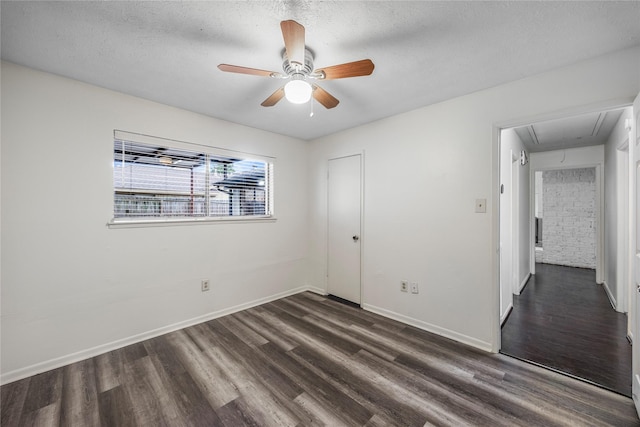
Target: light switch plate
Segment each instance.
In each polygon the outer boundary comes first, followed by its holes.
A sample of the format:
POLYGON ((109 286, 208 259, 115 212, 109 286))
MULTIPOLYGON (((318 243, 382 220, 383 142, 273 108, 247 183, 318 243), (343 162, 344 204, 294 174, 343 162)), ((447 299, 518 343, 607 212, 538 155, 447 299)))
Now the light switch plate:
POLYGON ((475 212, 478 213, 486 213, 486 199, 476 199, 475 206, 475 212))

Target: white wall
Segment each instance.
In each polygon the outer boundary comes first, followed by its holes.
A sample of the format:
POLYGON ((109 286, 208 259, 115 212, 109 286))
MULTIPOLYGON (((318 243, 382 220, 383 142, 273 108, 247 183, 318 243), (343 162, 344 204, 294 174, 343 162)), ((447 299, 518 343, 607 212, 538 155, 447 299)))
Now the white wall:
POLYGON ((307 147, 305 142, 211 118, 3 62, 1 71, 2 97, 2 317, 2 380, 7 381, 134 341, 170 329, 300 289, 306 284, 307 220, 307 147), (114 128, 275 157, 275 223, 240 223, 124 229, 109 229, 106 225, 113 215, 112 162, 114 128), (200 289, 200 279, 211 278, 212 290, 203 294, 200 289))
POLYGON ((605 103, 614 99, 631 100, 640 87, 640 48, 609 55, 388 118, 313 141, 310 148, 310 247, 311 285, 326 288, 326 159, 347 153, 365 152, 363 262, 363 307, 482 348, 496 350, 499 342, 499 297, 497 252, 498 214, 497 210, 499 157, 497 128, 525 124, 561 111, 575 110, 582 106, 605 103), (400 293, 399 283, 402 278, 420 283, 420 294, 400 293), (488 208, 485 214, 473 212, 477 198, 486 198, 488 208), (617 78, 603 79, 614 71, 617 78))
POLYGON ((303 144, 297 140, 225 122, 10 64, 2 64, 1 246, 1 284, 2 382, 132 342, 144 337, 309 286, 326 289, 326 159, 365 150, 365 184, 363 252, 363 306, 484 349, 496 349, 499 333, 497 238, 498 234, 498 128, 528 123, 558 112, 635 97, 640 89, 640 51, 637 47, 392 117, 303 144), (112 215, 112 133, 115 128, 277 157, 275 184, 277 222, 109 230, 105 225, 112 215), (399 292, 400 278, 420 282, 419 295, 399 292), (475 199, 487 198, 487 214, 474 213, 475 199), (199 290, 199 281, 211 277, 213 290, 203 295, 199 290), (601 78, 615 71, 616 79, 601 78))
POLYGON ((625 313, 628 309, 626 303, 626 294, 628 290, 624 285, 626 277, 625 273, 627 266, 626 248, 628 244, 628 228, 624 227, 626 222, 626 216, 624 221, 622 215, 628 215, 628 133, 624 126, 625 120, 631 117, 631 108, 626 108, 620 118, 605 145, 604 162, 605 167, 604 180, 605 187, 604 220, 605 234, 604 255, 604 285, 612 304, 617 311, 625 313), (627 149, 626 153, 618 149, 627 144, 627 149), (622 249, 623 254, 618 253, 618 249, 622 249))

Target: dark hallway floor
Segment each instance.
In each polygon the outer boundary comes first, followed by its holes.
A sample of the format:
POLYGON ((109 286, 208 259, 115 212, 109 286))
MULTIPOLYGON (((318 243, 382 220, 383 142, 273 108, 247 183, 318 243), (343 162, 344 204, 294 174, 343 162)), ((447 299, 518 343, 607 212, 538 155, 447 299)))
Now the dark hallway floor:
POLYGON ((608 389, 631 397, 631 346, 626 339, 627 317, 613 309, 602 286, 596 284, 594 270, 543 264, 536 264, 536 275, 532 276, 520 296, 514 296, 513 309, 502 329, 502 353, 552 368, 586 380, 608 389))

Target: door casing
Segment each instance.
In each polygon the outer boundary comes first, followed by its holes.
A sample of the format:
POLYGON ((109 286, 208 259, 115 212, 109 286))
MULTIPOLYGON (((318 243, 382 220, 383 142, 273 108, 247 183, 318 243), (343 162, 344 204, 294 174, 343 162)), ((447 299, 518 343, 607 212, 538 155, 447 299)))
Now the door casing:
MULTIPOLYGON (((629 139, 629 193, 630 259, 628 272, 633 290, 632 306, 635 310, 630 310, 633 319, 633 335, 637 338, 640 334, 640 229, 640 197, 640 191, 640 93, 633 102, 632 116, 629 139)), ((632 397, 638 414, 640 415, 640 346, 637 342, 632 348, 632 397)))
MULTIPOLYGON (((560 112, 553 112, 531 116, 500 122, 495 122, 493 126, 492 139, 493 165, 492 182, 493 186, 491 208, 493 212, 500 212, 500 138, 502 130, 515 127, 524 126, 531 123, 593 112, 627 107, 631 105, 633 99, 627 98, 618 98, 574 108, 567 109, 560 112)), ((500 260, 500 214, 494 214, 492 218, 492 250, 494 254, 492 262, 493 292, 493 298, 494 304, 492 326, 492 352, 498 353, 501 347, 501 307, 500 260)), ((530 219, 530 240, 532 245, 530 265, 531 274, 535 274, 535 224, 533 219, 530 219)), ((530 167, 530 182, 533 187, 535 168, 530 167)), ((596 196, 602 205, 602 193, 600 189, 596 196)), ((535 201, 531 199, 530 203, 531 215, 533 215, 533 208, 535 201)), ((600 252, 599 263, 602 264, 603 257, 600 252)), ((584 167, 595 167, 601 165, 584 165, 584 167)), ((534 188, 530 188, 530 192, 533 194, 534 188)), ((597 174, 602 173, 597 167, 597 174)), ((602 229, 601 224, 597 224, 598 228, 602 229)), ((602 271, 602 266, 600 265, 598 271, 602 271)), ((601 233, 598 238, 602 241, 601 233)), ((599 245, 596 250, 600 251, 599 245)), ((601 178, 597 176, 597 181, 601 178)))

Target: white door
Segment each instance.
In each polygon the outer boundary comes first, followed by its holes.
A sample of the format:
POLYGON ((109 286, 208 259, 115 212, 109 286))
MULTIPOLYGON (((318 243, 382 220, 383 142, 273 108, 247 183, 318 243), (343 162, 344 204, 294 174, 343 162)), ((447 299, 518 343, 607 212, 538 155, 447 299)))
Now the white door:
POLYGON ((329 160, 328 165, 328 288, 328 293, 355 303, 361 304, 361 166, 361 154, 329 160))
POLYGON ((638 193, 640 190, 640 93, 635 100, 633 106, 631 132, 629 140, 630 174, 630 222, 630 247, 631 259, 630 274, 635 291, 634 294, 635 319, 634 344, 632 348, 632 368, 633 372, 632 389, 632 393, 635 406, 638 413, 640 416, 640 197, 638 193))

